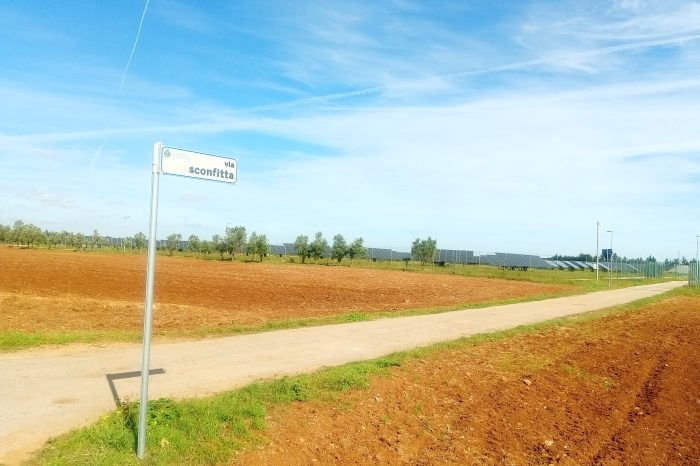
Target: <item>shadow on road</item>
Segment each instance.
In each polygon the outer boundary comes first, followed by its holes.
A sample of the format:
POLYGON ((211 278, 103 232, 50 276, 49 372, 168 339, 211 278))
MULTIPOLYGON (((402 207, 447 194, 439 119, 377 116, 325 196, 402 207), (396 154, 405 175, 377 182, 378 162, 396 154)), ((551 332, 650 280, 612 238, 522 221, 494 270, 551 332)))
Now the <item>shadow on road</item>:
MULTIPOLYGON (((106 374, 106 378, 108 382, 112 396, 117 408, 122 407, 122 401, 119 396, 115 386, 114 381, 117 380, 131 378, 140 377, 142 371, 129 371, 131 372, 126 372, 111 374, 106 374)), ((156 369, 152 369, 149 371, 149 375, 155 375, 164 374, 165 370, 162 368, 158 368, 156 369)))

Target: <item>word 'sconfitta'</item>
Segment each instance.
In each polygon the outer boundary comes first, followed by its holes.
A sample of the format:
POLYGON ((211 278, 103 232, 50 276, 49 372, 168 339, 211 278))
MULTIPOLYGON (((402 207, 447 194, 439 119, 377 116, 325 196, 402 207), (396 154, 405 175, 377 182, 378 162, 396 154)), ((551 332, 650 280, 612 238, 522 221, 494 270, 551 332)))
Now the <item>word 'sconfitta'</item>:
POLYGON ((237 179, 237 160, 235 159, 167 147, 163 147, 160 166, 162 173, 224 182, 229 183, 235 183, 237 179))
POLYGON ((194 167, 189 166, 189 173, 191 174, 200 175, 208 177, 219 178, 223 178, 232 180, 235 179, 235 173, 224 170, 220 170, 219 168, 209 169, 194 167))

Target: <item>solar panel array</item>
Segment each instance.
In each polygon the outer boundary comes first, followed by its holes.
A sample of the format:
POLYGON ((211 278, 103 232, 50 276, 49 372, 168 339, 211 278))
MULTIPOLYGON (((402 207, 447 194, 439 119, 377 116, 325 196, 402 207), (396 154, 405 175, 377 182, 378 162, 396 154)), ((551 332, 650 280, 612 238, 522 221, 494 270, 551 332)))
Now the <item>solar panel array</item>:
POLYGON ((451 263, 455 264, 460 263, 465 264, 472 263, 474 254, 473 251, 464 250, 442 249, 438 249, 436 252, 436 261, 440 262, 451 263))
MULTIPOLYGON (((542 269, 581 270, 595 271, 597 268, 605 273, 611 271, 618 273, 640 274, 645 272, 643 263, 636 266, 623 262, 613 262, 611 267, 607 261, 602 261, 597 264, 589 261, 544 259, 535 255, 511 253, 500 253, 477 255, 471 250, 437 249, 435 255, 435 261, 453 264, 481 264, 509 268, 517 268, 525 270, 532 268, 542 269)), ((396 261, 407 260, 416 260, 409 252, 398 252, 388 248, 371 248, 366 248, 366 258, 379 261, 390 260, 396 261)), ((277 255, 296 255, 297 253, 294 243, 283 243, 279 245, 270 245, 270 253, 277 255)), ((178 245, 179 249, 186 250, 189 242, 183 239, 178 245)), ((107 237, 112 245, 120 245, 121 238, 113 238, 107 237)), ((167 240, 157 240, 157 247, 162 248, 167 244, 167 240)), ((331 257, 331 248, 327 247, 322 257, 326 258, 331 257)))
POLYGON ((367 253, 366 254, 369 259, 376 260, 391 260, 392 256, 391 255, 391 249, 377 248, 366 248, 367 253))
POLYGON ((483 255, 479 256, 479 263, 484 264, 493 265, 498 267, 515 268, 525 269, 532 268, 553 268, 552 264, 538 256, 512 253, 497 253, 489 255, 483 255))
POLYGON ((411 259, 411 254, 409 253, 393 251, 394 250, 383 248, 366 248, 367 252, 366 257, 373 260, 405 260, 406 258, 411 259))

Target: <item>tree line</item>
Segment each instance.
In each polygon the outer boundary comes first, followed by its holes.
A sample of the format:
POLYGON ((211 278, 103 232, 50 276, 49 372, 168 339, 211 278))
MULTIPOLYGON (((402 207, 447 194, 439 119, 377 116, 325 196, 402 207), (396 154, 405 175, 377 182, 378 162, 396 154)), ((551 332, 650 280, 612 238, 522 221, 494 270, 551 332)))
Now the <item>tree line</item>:
POLYGON ((35 247, 41 245, 45 245, 50 249, 60 246, 67 247, 72 247, 77 250, 90 248, 91 249, 108 247, 113 246, 110 238, 102 235, 95 229, 92 235, 87 235, 65 231, 54 231, 44 230, 32 224, 26 224, 21 220, 17 220, 12 226, 0 224, 0 242, 29 247, 35 247))
MULTIPOLYGON (((215 253, 220 254, 222 261, 224 258, 224 254, 229 254, 232 260, 238 252, 260 257, 261 263, 263 258, 270 253, 270 246, 266 234, 260 234, 254 231, 248 236, 246 228, 242 226, 235 227, 226 227, 225 231, 223 236, 218 234, 213 235, 211 240, 201 239, 198 235, 192 234, 187 240, 186 248, 189 252, 206 254, 215 253)), ((181 234, 171 234, 166 238, 164 247, 171 256, 175 250, 185 249, 180 247, 183 240, 181 234)))
MULTIPOLYGON (((57 247, 69 247, 75 250, 100 249, 109 247, 142 250, 147 247, 147 237, 142 231, 133 236, 121 239, 119 243, 114 243, 110 237, 102 235, 96 230, 90 235, 65 231, 54 231, 44 230, 32 224, 26 224, 21 220, 17 220, 12 226, 0 224, 0 242, 35 248, 40 245, 46 245, 49 249, 57 247)), ((267 236, 253 231, 249 236, 244 226, 227 227, 223 234, 214 234, 209 241, 192 233, 184 242, 182 234, 178 233, 169 234, 160 246, 171 255, 176 251, 206 254, 218 253, 222 260, 227 253, 233 260, 236 254, 246 254, 259 257, 260 261, 272 252, 267 236)), ((334 235, 331 246, 321 232, 317 232, 310 242, 308 235, 300 234, 294 242, 295 251, 302 263, 311 258, 317 261, 323 257, 328 257, 340 263, 346 257, 351 260, 367 257, 367 251, 363 238, 359 237, 349 242, 340 234, 334 235)), ((425 240, 418 238, 412 243, 411 252, 412 256, 423 263, 433 261, 437 247, 437 241, 429 237, 425 240)))

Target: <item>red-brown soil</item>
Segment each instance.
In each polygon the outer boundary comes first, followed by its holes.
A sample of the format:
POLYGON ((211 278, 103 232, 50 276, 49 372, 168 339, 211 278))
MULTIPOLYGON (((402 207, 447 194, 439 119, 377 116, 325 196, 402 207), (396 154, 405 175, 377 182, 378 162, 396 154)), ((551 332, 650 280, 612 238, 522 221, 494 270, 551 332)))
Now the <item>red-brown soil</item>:
POLYGON ((345 393, 335 402, 301 402, 275 408, 270 413, 265 434, 271 443, 259 449, 242 453, 233 463, 250 465, 435 464, 552 464, 583 465, 587 464, 678 465, 700 464, 700 297, 676 297, 643 309, 475 346, 466 344, 434 352, 422 359, 410 359, 392 370, 390 376, 375 379, 368 390, 345 393))
MULTIPOLYGON (((366 313, 460 305, 537 295, 541 296, 571 290, 567 286, 433 274, 387 271, 333 266, 226 262, 177 257, 158 257, 156 263, 154 330, 158 332, 254 325, 287 319, 319 317, 356 312, 366 313)), ((108 253, 36 250, 1 247, 0 256, 0 330, 141 330, 142 322, 146 263, 145 255, 108 253)))

